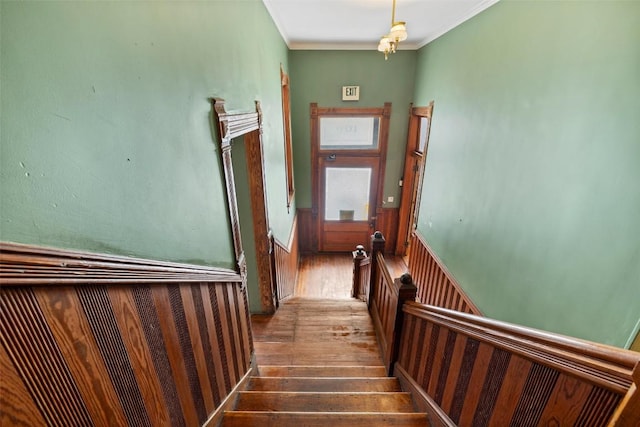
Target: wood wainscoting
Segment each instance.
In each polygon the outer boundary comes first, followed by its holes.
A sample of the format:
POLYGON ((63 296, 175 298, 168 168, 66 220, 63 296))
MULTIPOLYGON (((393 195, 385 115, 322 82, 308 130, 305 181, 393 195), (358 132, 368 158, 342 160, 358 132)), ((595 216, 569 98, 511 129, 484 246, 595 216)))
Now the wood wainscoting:
POLYGON ((297 214, 293 222, 291 233, 287 244, 280 242, 276 237, 272 235, 272 245, 273 249, 272 254, 272 269, 274 276, 273 280, 276 285, 278 301, 281 301, 293 295, 298 277, 299 257, 298 230, 297 214))
POLYGON ((605 426, 636 427, 640 411, 640 396, 637 390, 640 382, 640 353, 511 324, 456 311, 410 302, 404 305, 404 316, 398 361, 394 371, 407 391, 411 390, 419 403, 418 408, 433 414, 434 426, 605 426))
POLYGON ((245 287, 241 276, 230 270, 5 243, 0 243, 0 308, 1 320, 0 370, 0 425, 111 425, 182 426, 203 425, 249 371, 253 349, 245 287))
POLYGON ((411 236, 408 267, 410 273, 418 289, 417 300, 421 303, 478 315, 483 315, 478 308, 463 290, 453 276, 428 244, 424 238, 414 231, 411 236))

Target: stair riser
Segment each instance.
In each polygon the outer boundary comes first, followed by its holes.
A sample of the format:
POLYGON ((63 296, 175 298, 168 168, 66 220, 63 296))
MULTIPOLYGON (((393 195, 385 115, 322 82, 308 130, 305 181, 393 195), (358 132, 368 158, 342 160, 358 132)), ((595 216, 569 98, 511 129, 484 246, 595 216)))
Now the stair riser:
POLYGON ((290 377, 286 378, 274 377, 270 378, 258 377, 253 377, 249 384, 247 390, 254 391, 281 391, 304 392, 398 392, 402 391, 399 383, 396 378, 326 378, 290 377))
POLYGON ((335 427, 368 427, 375 426, 402 427, 423 427, 428 425, 426 414, 412 413, 404 414, 382 413, 371 413, 367 414, 355 413, 338 414, 334 413, 263 413, 237 412, 226 412, 223 422, 221 427, 249 427, 253 426, 266 427, 324 427, 328 426, 335 427))
POLYGON ((407 393, 304 393, 282 392, 255 392, 248 391, 240 393, 237 401, 236 410, 267 411, 319 412, 410 412, 414 410, 410 397, 407 393))

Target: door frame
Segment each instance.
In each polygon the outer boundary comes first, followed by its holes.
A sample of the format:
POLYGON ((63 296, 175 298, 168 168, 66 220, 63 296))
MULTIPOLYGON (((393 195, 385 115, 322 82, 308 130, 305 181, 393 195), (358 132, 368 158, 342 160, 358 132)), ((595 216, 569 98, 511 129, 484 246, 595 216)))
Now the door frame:
POLYGON ((397 256, 407 256, 409 248, 410 236, 414 229, 414 220, 418 212, 423 183, 426 158, 428 149, 430 132, 432 120, 434 101, 432 101, 425 107, 415 107, 411 104, 409 110, 409 120, 403 178, 403 184, 398 219, 398 231, 395 252, 397 256), (425 136, 426 140, 424 147, 420 150, 420 126, 422 118, 428 118, 428 128, 425 136))
POLYGON ((375 230, 376 214, 383 197, 385 168, 389 131, 389 126, 391 111, 391 102, 385 102, 382 108, 344 107, 318 107, 318 103, 310 103, 311 162, 312 194, 312 207, 311 211, 317 238, 314 244, 315 251, 319 252, 322 246, 322 217, 320 209, 325 204, 321 199, 324 193, 321 186, 321 169, 319 165, 319 158, 330 154, 335 150, 320 150, 319 117, 370 117, 375 116, 380 118, 378 147, 374 150, 345 149, 340 151, 341 156, 350 158, 367 157, 377 157, 379 162, 376 191, 372 193, 372 205, 369 210, 373 216, 369 218, 375 230))
POLYGON ((277 307, 277 295, 272 278, 270 255, 271 246, 264 167, 262 132, 262 112, 259 100, 255 101, 256 111, 249 113, 227 113, 225 109, 225 100, 220 98, 211 99, 219 140, 220 152, 224 174, 230 227, 232 232, 237 269, 241 275, 246 286, 247 269, 241 234, 233 165, 231 156, 233 139, 244 135, 252 216, 257 266, 258 284, 260 292, 260 300, 262 313, 273 314, 277 307))

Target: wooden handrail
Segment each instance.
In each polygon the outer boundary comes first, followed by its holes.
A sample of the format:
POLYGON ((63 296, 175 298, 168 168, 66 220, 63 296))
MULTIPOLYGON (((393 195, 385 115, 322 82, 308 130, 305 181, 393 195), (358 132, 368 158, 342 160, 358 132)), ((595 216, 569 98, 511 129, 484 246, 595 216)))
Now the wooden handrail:
POLYGON ((452 309, 415 302, 415 288, 405 304, 402 300, 400 279, 392 279, 384 258, 384 237, 378 233, 372 240, 371 266, 369 308, 379 341, 383 360, 389 371, 399 378, 404 389, 413 393, 421 410, 431 413, 433 426, 510 425, 536 425, 637 426, 640 415, 640 353, 491 319, 467 312, 480 312, 462 292, 446 269, 428 247, 421 251, 427 254, 428 267, 414 265, 411 270, 420 273, 430 288, 421 294, 452 309))

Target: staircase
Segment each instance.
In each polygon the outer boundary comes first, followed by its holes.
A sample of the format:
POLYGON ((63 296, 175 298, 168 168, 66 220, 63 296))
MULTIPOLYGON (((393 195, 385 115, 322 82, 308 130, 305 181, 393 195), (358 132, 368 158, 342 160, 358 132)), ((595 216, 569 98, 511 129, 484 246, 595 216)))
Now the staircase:
POLYGON ((372 323, 364 303, 354 300, 323 300, 295 298, 285 302, 274 316, 253 316, 252 320, 259 375, 250 379, 247 389, 239 394, 234 410, 225 412, 222 426, 365 426, 428 426, 426 413, 415 413, 411 396, 402 391, 396 378, 386 377, 372 323))

